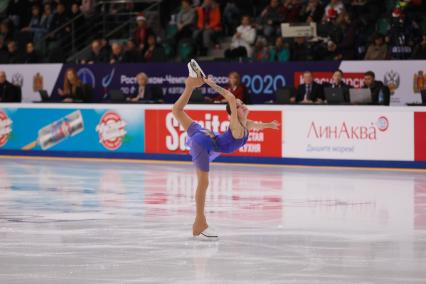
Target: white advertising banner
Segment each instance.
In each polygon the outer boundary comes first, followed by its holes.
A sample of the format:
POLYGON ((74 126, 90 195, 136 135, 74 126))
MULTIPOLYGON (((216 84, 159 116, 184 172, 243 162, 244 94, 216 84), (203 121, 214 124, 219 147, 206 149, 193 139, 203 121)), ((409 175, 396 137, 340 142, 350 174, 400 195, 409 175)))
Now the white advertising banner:
POLYGON ((350 109, 351 108, 335 110, 328 108, 323 110, 304 109, 287 110, 283 111, 283 157, 294 158, 350 159, 355 160, 385 160, 414 161, 414 120, 413 113, 401 111, 378 110, 374 111, 350 109))
POLYGON ((421 96, 420 91, 426 89, 426 61, 416 60, 407 60, 403 61, 342 61, 340 67, 343 72, 365 72, 370 70, 374 72, 377 80, 381 81, 388 86, 391 92, 391 105, 405 105, 408 103, 421 103, 421 96))
POLYGON ((59 74, 63 64, 19 64, 15 65, 9 64, 5 64, 0 66, 0 70, 4 71, 9 82, 17 86, 20 86, 22 90, 22 102, 26 102, 41 101, 41 97, 38 91, 40 89, 47 91, 48 95, 51 95, 59 74))

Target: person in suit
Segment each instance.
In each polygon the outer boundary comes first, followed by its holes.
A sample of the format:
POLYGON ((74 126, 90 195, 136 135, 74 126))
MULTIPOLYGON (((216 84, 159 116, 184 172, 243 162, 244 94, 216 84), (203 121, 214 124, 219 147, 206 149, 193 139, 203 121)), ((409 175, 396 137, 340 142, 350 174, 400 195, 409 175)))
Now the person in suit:
POLYGON ((92 95, 92 90, 90 86, 86 84, 82 83, 77 74, 76 70, 74 68, 70 68, 66 70, 64 78, 64 85, 63 89, 58 88, 58 93, 61 98, 63 102, 90 102, 92 95))
POLYGON ((134 102, 155 102, 160 103, 164 102, 164 99, 163 94, 161 88, 157 88, 154 86, 150 86, 148 83, 149 79, 147 75, 142 72, 136 75, 137 86, 138 85, 134 93, 130 94, 130 95, 127 99, 127 101, 134 102))
POLYGON ((8 81, 7 80, 6 74, 4 71, 0 71, 0 102, 21 102, 21 89, 8 81))
POLYGON ((303 74, 304 83, 300 85, 297 90, 296 95, 291 98, 291 102, 294 103, 321 103, 325 100, 322 86, 314 81, 312 73, 313 72, 307 71, 303 74))
POLYGON ((350 101, 350 97, 349 92, 350 86, 346 84, 343 80, 344 74, 342 70, 338 69, 333 73, 331 82, 329 83, 325 83, 323 84, 323 88, 342 88, 344 97, 346 103, 349 103, 350 101))
POLYGON ((372 104, 375 105, 385 105, 389 106, 390 104, 390 91, 388 87, 384 85, 382 81, 375 80, 375 73, 372 71, 367 71, 364 75, 364 85, 365 87, 370 89, 372 98, 372 104))

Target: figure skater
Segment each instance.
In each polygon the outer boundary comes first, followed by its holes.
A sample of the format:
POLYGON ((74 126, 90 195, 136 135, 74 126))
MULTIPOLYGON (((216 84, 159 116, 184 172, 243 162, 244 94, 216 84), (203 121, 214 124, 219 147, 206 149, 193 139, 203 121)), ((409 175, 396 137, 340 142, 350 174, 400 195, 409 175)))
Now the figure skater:
POLYGON ((268 123, 256 122, 248 119, 249 110, 245 104, 234 96, 231 92, 219 86, 214 82, 212 77, 207 78, 195 60, 191 60, 188 64, 189 75, 185 82, 185 88, 182 94, 173 106, 172 111, 174 116, 179 122, 187 133, 188 137, 187 144, 190 148, 190 153, 193 163, 196 168, 198 182, 196 192, 196 215, 193 227, 193 236, 199 238, 213 240, 218 239, 218 235, 208 226, 204 211, 206 194, 209 182, 209 163, 222 153, 231 153, 237 150, 247 142, 250 130, 255 129, 266 129, 264 128, 278 129, 279 124, 276 120, 268 123), (230 117, 230 125, 227 131, 222 134, 213 133, 192 120, 184 110, 194 89, 200 87, 205 83, 221 95, 227 100, 226 110, 230 117))

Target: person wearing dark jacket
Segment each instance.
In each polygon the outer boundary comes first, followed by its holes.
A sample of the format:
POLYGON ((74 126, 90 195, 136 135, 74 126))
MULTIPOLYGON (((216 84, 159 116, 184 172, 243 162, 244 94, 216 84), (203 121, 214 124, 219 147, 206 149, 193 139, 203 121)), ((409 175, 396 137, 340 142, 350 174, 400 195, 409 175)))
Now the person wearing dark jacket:
POLYGON ((333 74, 332 79, 330 83, 325 83, 323 84, 323 88, 339 88, 343 89, 343 93, 345 102, 348 103, 350 102, 350 98, 349 93, 350 86, 346 84, 343 80, 343 75, 344 77, 343 71, 339 70, 336 70, 333 74))
POLYGON ((137 85, 136 89, 135 90, 127 99, 127 101, 132 102, 138 102, 142 103, 147 102, 155 102, 159 103, 164 102, 163 94, 161 88, 155 88, 154 86, 150 86, 148 83, 149 78, 148 77, 145 73, 140 73, 136 75, 137 85))
POLYGON ((375 80, 375 73, 371 71, 367 71, 364 75, 364 83, 365 87, 370 89, 371 92, 372 102, 373 105, 390 105, 390 92, 388 87, 383 84, 383 82, 375 80))
POLYGON ((6 74, 4 71, 0 71, 0 101, 1 103, 10 102, 20 102, 21 100, 21 91, 19 87, 15 86, 8 81, 7 82, 6 74))
POLYGON ((307 71, 303 73, 304 83, 300 85, 299 86, 297 90, 296 96, 291 98, 291 102, 294 103, 303 103, 307 104, 314 103, 321 103, 325 100, 323 92, 323 89, 321 85, 315 82, 314 82, 312 73, 309 71, 307 71))
POLYGON ((58 89, 58 94, 63 100, 63 102, 90 102, 92 99, 92 90, 90 86, 82 83, 77 74, 76 70, 74 68, 70 68, 66 70, 64 77, 64 85, 63 89, 58 89))
POLYGON ((30 42, 26 44, 26 51, 23 57, 23 63, 39 63, 41 62, 41 58, 40 57, 37 53, 34 46, 34 43, 30 42))

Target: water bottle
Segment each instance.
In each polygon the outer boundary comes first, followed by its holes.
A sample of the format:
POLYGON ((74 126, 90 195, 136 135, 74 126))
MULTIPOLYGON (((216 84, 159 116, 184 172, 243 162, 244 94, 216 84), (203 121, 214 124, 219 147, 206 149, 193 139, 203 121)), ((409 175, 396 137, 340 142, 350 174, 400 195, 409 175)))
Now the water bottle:
POLYGON ((384 103, 384 93, 382 87, 379 92, 378 99, 378 103, 381 105, 385 104, 384 103))

